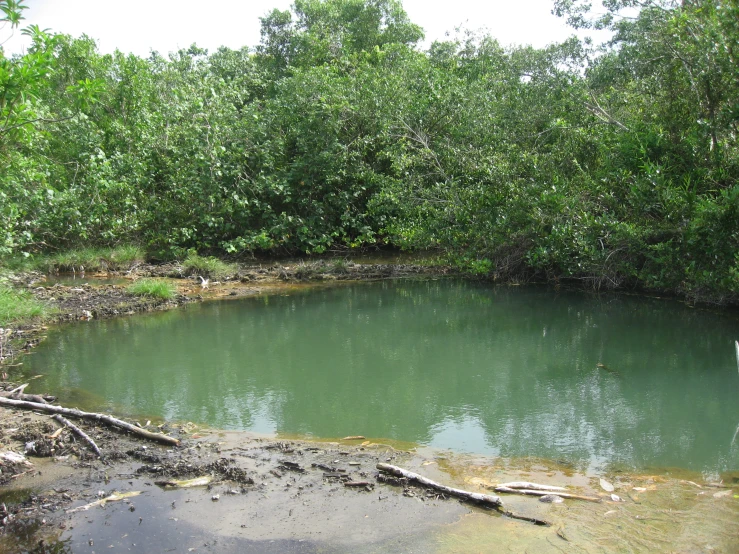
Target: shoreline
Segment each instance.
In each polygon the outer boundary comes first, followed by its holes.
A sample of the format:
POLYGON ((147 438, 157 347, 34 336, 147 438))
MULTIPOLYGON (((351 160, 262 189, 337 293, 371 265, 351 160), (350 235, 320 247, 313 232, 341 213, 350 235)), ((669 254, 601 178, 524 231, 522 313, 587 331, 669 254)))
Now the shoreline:
MULTIPOLYGON (((85 445, 63 430, 58 457, 27 457, 34 464, 15 479, 6 475, 1 500, 6 506, 0 538, 0 552, 13 552, 43 543, 47 551, 76 552, 89 546, 138 551, 161 551, 174 547, 216 552, 277 552, 294 548, 296 552, 389 551, 477 552, 492 540, 515 550, 538 545, 546 552, 576 547, 589 552, 602 551, 601 536, 620 543, 628 550, 638 550, 646 544, 658 550, 704 547, 709 539, 717 552, 731 552, 739 543, 739 507, 734 488, 704 482, 695 471, 635 472, 586 475, 546 460, 531 458, 518 460, 451 453, 428 448, 406 450, 360 437, 336 441, 287 439, 240 431, 223 431, 186 424, 165 424, 161 429, 181 439, 180 447, 163 446, 97 425, 76 421, 99 445, 106 459, 98 460, 85 445), (490 487, 499 482, 528 481, 567 487, 568 492, 602 498, 598 503, 568 500, 560 504, 548 504, 526 496, 502 495, 505 508, 525 517, 547 520, 552 526, 539 527, 407 482, 388 483, 379 479, 375 466, 380 462, 394 464, 442 483, 476 493, 495 494, 490 487), (187 487, 187 480, 207 478, 200 486, 187 487), (367 483, 357 488, 344 485, 345 481, 367 483)), ((21 451, 25 443, 42 441, 56 427, 47 416, 5 409, 0 428, 4 450, 21 451)))
MULTIPOLYGON (((204 288, 195 272, 187 271, 180 263, 154 264, 136 264, 125 270, 74 275, 79 284, 62 284, 58 275, 48 275, 37 272, 18 273, 10 280, 14 286, 28 291, 37 299, 52 307, 56 313, 42 322, 8 323, 0 331, 0 367, 11 367, 15 356, 31 350, 38 345, 49 325, 126 316, 160 310, 169 310, 195 302, 269 294, 291 286, 324 285, 341 282, 356 282, 392 279, 458 276, 449 266, 405 264, 364 264, 349 262, 337 265, 326 261, 292 263, 288 265, 274 264, 241 264, 233 274, 219 281, 213 280, 204 288), (126 290, 126 284, 106 284, 104 281, 125 279, 131 283, 143 278, 167 279, 177 287, 177 294, 170 300, 135 295, 126 290)), ((68 282, 71 274, 64 274, 62 280, 68 282)))
MULTIPOLYGON (((23 452, 30 441, 45 444, 54 457, 28 458, 35 465, 9 477, 1 492, 6 506, 0 552, 27 549, 43 540, 50 550, 76 551, 93 546, 121 548, 147 544, 142 550, 162 550, 171 545, 207 551, 263 551, 332 552, 418 549, 425 551, 476 552, 491 540, 514 549, 527 548, 556 551, 576 545, 587 551, 601 551, 600 532, 638 549, 640 545, 703 548, 711 539, 722 552, 739 548, 739 504, 735 497, 739 474, 730 471, 731 488, 711 488, 698 472, 666 468, 649 472, 609 472, 603 475, 583 473, 547 460, 531 458, 516 459, 455 453, 394 443, 259 436, 251 432, 210 429, 187 423, 159 422, 144 426, 172 433, 184 441, 179 448, 162 447, 110 429, 75 421, 92 436, 107 457, 103 463, 67 431, 61 431, 62 445, 47 444, 58 427, 48 416, 2 409, 0 439, 7 450, 23 452), (391 462, 447 484, 475 492, 486 492, 492 484, 518 479, 569 487, 575 493, 603 497, 599 505, 567 500, 564 504, 544 504, 531 497, 505 496, 505 507, 527 516, 551 520, 553 526, 544 530, 456 500, 427 494, 427 490, 407 483, 399 487, 377 481, 376 462, 391 462), (351 489, 312 463, 343 469, 372 487, 351 489), (215 478, 209 485, 184 489, 158 485, 154 482, 207 476, 215 478), (113 492, 141 494, 78 512, 68 511, 109 497, 113 492), (645 544, 642 532, 632 526, 658 521, 645 544), (615 486, 616 502, 598 483, 604 477, 615 486), (682 512, 667 522, 662 521, 666 509, 682 512), (696 517, 703 525, 699 533, 688 529, 696 517), (292 471, 292 462, 305 471, 292 471), (152 518, 156 525, 143 525, 152 518)), ((204 288, 191 276, 178 276, 179 296, 171 303, 127 297, 121 285, 86 285, 38 284, 31 275, 26 285, 39 294, 50 295, 68 309, 59 316, 58 323, 89 320, 84 311, 99 319, 180 306, 193 302, 267 294, 293 287, 394 278, 453 276, 448 269, 388 264, 354 265, 338 274, 292 265, 252 268, 234 279, 204 288), (109 305, 123 297, 135 302, 123 310, 109 305)), ((138 275, 173 279, 174 267, 140 267, 138 275)), ((41 326, 19 334, 28 351, 44 336, 41 326)))

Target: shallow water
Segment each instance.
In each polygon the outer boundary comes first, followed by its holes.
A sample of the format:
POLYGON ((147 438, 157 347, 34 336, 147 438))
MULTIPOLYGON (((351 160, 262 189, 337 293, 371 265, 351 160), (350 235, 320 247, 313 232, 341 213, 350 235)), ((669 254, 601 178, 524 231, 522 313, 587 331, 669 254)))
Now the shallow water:
POLYGON ((739 386, 733 342, 739 335, 739 318, 735 312, 713 312, 689 308, 675 301, 623 295, 598 296, 533 287, 494 287, 455 280, 366 283, 224 302, 205 303, 170 312, 68 326, 50 333, 48 339, 25 362, 26 373, 46 376, 32 383, 86 409, 112 410, 141 417, 196 421, 221 428, 331 437, 359 434, 413 442, 459 451, 510 457, 536 456, 564 462, 580 470, 681 467, 711 474, 739 469, 739 439, 731 445, 739 418, 739 386))

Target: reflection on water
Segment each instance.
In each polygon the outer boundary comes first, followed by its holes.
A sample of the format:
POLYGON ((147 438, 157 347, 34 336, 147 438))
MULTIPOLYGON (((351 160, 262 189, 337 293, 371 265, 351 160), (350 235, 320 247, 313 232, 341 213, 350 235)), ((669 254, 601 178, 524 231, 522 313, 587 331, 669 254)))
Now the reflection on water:
POLYGON ((739 418, 739 385, 732 342, 739 334, 737 315, 690 309, 676 302, 628 296, 595 297, 577 293, 558 293, 535 287, 493 287, 458 281, 397 281, 198 305, 179 311, 65 327, 50 336, 26 363, 26 371, 47 374, 42 384, 53 392, 84 388, 102 400, 90 407, 200 422, 218 427, 330 437, 358 434, 418 442, 444 448, 507 456, 539 456, 573 463, 582 468, 605 463, 635 468, 676 466, 712 472, 739 469, 739 445, 729 446, 739 418))

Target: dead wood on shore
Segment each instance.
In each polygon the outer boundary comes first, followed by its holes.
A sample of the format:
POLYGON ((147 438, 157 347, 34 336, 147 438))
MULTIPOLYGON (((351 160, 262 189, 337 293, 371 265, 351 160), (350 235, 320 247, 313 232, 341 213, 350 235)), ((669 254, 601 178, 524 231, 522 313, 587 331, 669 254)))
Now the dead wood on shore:
POLYGON ((21 385, 14 389, 9 391, 0 391, 0 397, 7 398, 11 398, 26 401, 34 402, 42 404, 47 404, 56 400, 56 397, 46 395, 28 394, 23 393, 23 390, 30 385, 27 383, 22 385, 21 385))
POLYGON ((488 488, 494 488, 503 487, 513 489, 527 489, 531 490, 552 491, 557 491, 566 492, 566 489, 564 487, 545 485, 529 482, 517 481, 515 482, 502 483, 488 488))
POLYGON ((86 442, 93 450, 97 454, 100 459, 103 459, 103 455, 98 447, 91 437, 90 437, 83 431, 81 429, 59 414, 53 415, 53 419, 57 421, 71 430, 86 442))
POLYGON ((536 518, 520 515, 504 509, 501 498, 498 496, 471 492, 455 488, 440 484, 419 474, 385 463, 377 463, 376 468, 381 471, 441 492, 447 494, 493 508, 502 514, 512 518, 530 522, 542 526, 550 526, 550 522, 536 518))
POLYGON ((65 408, 60 406, 0 397, 0 406, 12 408, 39 411, 47 413, 64 415, 87 420, 101 422, 114 427, 125 430, 142 437, 155 441, 176 446, 180 444, 179 439, 162 434, 151 432, 106 414, 93 413, 85 412, 75 408, 65 408))
MULTIPOLYGON (((553 493, 550 491, 515 488, 503 486, 497 486, 493 489, 497 492, 516 494, 531 496, 546 496, 553 493)), ((603 500, 599 497, 592 497, 584 496, 563 492, 556 492, 555 494, 563 498, 595 502, 600 502, 603 500)))

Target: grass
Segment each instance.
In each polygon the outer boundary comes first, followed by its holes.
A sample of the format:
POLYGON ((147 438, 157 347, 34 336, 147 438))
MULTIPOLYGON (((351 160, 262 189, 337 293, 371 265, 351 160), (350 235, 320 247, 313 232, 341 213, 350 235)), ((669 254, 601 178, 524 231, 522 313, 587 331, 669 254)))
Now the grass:
POLYGON ((187 258, 183 261, 183 265, 187 273, 200 275, 207 278, 218 280, 233 276, 238 272, 238 265, 226 263, 213 257, 204 257, 199 255, 193 251, 189 251, 187 258))
POLYGON ((34 318, 40 318, 48 315, 49 309, 43 304, 37 300, 27 291, 19 290, 0 284, 0 326, 12 323, 24 322, 34 318))
POLYGON ((175 297, 176 292, 176 288, 171 284, 165 281, 153 279, 142 279, 134 283, 127 287, 127 291, 138 296, 147 296, 164 300, 169 300, 175 297))
POLYGON ((3 264, 10 269, 18 271, 38 270, 46 273, 65 272, 81 272, 83 267, 85 272, 92 272, 127 269, 136 263, 145 261, 145 251, 136 245, 120 245, 112 248, 101 248, 91 247, 74 249, 53 254, 42 254, 25 257, 18 256, 3 260, 3 264))

